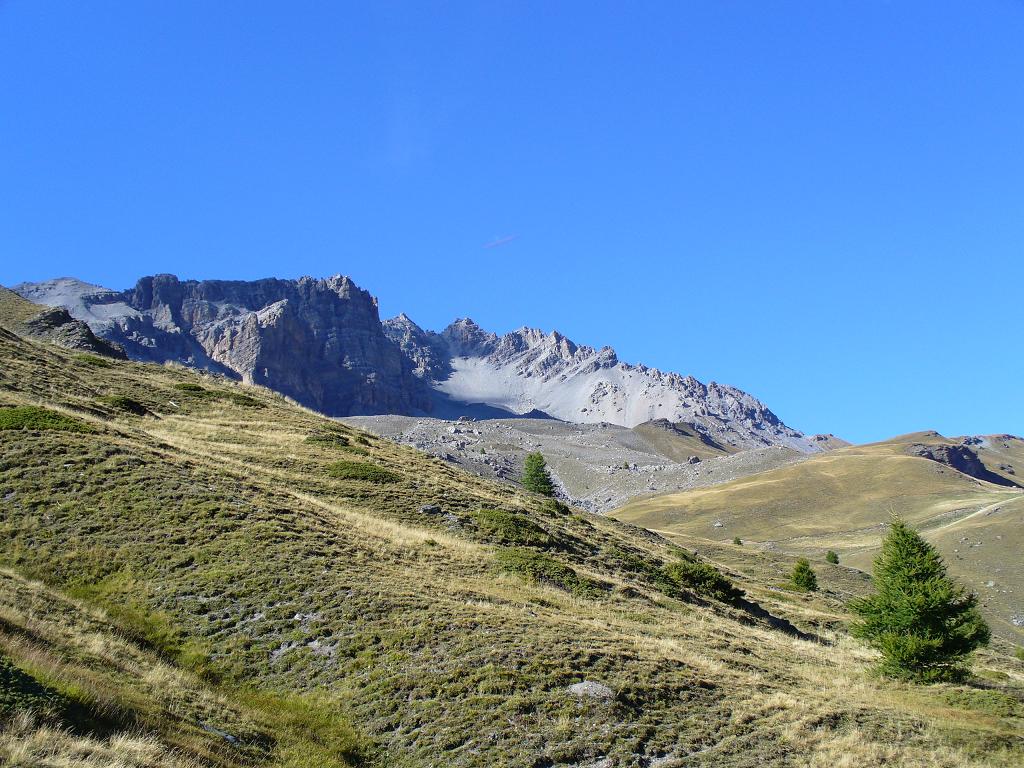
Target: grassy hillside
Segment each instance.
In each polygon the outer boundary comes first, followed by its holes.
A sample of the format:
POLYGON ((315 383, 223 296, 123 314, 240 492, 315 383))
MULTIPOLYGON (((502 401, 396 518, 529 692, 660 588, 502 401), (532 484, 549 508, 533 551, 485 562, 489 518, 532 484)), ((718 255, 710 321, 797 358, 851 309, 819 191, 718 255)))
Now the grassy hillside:
POLYGON ((682 422, 674 424, 665 420, 659 420, 644 423, 633 427, 633 431, 641 436, 657 452, 677 462, 686 462, 692 455, 702 459, 712 458, 736 452, 734 448, 719 445, 708 439, 702 437, 694 428, 682 422))
POLYGON ((15 328, 38 314, 45 308, 23 298, 18 294, 0 285, 0 323, 9 328, 15 328))
POLYGON ((772 586, 792 564, 787 558, 707 545, 701 553, 722 566, 748 597, 722 600, 729 584, 690 553, 657 536, 460 472, 435 459, 324 419, 274 395, 180 369, 112 361, 25 340, 0 329, 0 761, 24 765, 125 765, 634 766, 877 765, 1010 766, 1024 758, 1020 701, 1024 694, 1024 664, 999 648, 980 657, 975 669, 986 685, 914 687, 878 680, 871 674, 872 655, 846 637, 843 600, 866 586, 854 571, 826 568, 817 596, 791 595, 772 586))
MULTIPOLYGON (((1024 628, 1013 625, 1013 617, 1024 613, 1024 606, 1013 596, 1024 594, 1024 567, 1021 562, 1024 492, 975 479, 935 461, 907 454, 913 445, 958 443, 932 433, 917 433, 881 443, 838 449, 789 466, 712 487, 639 499, 614 512, 617 518, 671 534, 697 535, 729 542, 733 537, 820 559, 829 548, 838 551, 843 563, 869 570, 890 515, 895 512, 922 530, 941 549, 953 573, 980 594, 993 629, 1024 642, 1024 628), (985 586, 994 579, 996 587, 985 586)), ((1001 458, 977 446, 978 455, 994 470, 1017 445, 1009 439, 991 442, 1000 447, 1001 458)))

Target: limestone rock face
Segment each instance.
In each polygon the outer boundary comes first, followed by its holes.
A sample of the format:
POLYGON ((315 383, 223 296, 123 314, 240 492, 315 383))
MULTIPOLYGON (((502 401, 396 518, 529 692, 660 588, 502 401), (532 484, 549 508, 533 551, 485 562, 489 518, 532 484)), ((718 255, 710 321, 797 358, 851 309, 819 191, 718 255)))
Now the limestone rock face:
POLYGON ((436 393, 433 415, 452 418, 474 406, 472 414, 486 417, 524 415, 547 416, 576 423, 609 423, 630 427, 657 420, 688 424, 709 443, 741 449, 778 445, 813 453, 829 448, 788 427, 758 399, 738 389, 713 382, 706 385, 695 378, 620 361, 613 349, 578 345, 556 331, 548 333, 527 326, 502 336, 486 332, 470 319, 458 319, 439 334, 423 330, 404 315, 385 323, 386 332, 416 364, 415 371, 436 393))
POLYGON ((107 339, 120 343, 132 359, 157 362, 173 361, 218 372, 271 388, 329 415, 422 412, 431 405, 427 390, 400 349, 383 334, 375 298, 341 275, 324 279, 233 281, 182 281, 171 274, 141 278, 133 289, 116 292, 65 279, 35 286, 17 286, 19 292, 45 302, 53 296, 107 339))

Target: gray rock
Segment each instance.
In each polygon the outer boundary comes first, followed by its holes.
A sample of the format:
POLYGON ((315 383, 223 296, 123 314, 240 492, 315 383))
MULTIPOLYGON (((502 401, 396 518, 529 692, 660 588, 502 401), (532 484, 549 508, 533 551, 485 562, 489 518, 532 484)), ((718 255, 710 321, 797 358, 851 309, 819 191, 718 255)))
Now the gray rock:
POLYGON ((428 504, 420 507, 419 512, 423 514, 433 515, 442 514, 442 509, 439 505, 433 504, 428 504))
POLYGON ((573 695, 579 698, 589 698, 609 701, 615 698, 614 692, 607 686, 594 681, 585 681, 568 686, 568 691, 573 695))

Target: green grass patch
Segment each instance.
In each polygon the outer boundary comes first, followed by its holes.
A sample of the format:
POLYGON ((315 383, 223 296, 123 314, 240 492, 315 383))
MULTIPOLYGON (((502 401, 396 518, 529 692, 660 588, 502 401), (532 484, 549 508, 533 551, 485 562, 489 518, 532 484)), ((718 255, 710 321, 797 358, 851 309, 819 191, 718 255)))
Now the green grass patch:
POLYGON ((600 585, 579 575, 573 568, 545 554, 524 548, 513 547, 499 550, 495 555, 496 562, 502 570, 519 575, 531 581, 551 585, 581 597, 594 597, 602 592, 600 585))
POLYGON ((379 484, 395 483, 401 480, 401 476, 396 473, 377 465, 364 462, 338 461, 330 464, 326 469, 327 474, 333 478, 341 480, 356 480, 379 484))
POLYGON ((10 657, 0 651, 0 718, 11 715, 20 710, 47 713, 53 713, 66 707, 67 703, 59 692, 43 684, 17 666, 10 657))
POLYGON ((971 710, 998 717, 1010 718, 1024 715, 1021 703, 1011 695, 996 690, 963 689, 957 689, 945 693, 942 698, 946 703, 958 708, 971 710))
POLYGON ((366 764, 373 753, 372 743, 356 731, 350 724, 350 719, 340 703, 320 695, 302 695, 250 690, 241 696, 244 702, 261 713, 264 724, 276 737, 277 743, 274 752, 274 768, 306 768, 311 765, 326 768, 344 768, 366 764))
POLYGON ((0 407, 0 430, 17 430, 56 431, 86 433, 96 432, 95 428, 90 425, 79 420, 52 410, 36 406, 20 406, 16 407, 0 407))
POLYGON ((545 548, 552 545, 553 537, 543 528, 524 515, 514 513, 498 509, 489 509, 485 508, 473 513, 473 517, 480 532, 490 541, 505 545, 545 548))

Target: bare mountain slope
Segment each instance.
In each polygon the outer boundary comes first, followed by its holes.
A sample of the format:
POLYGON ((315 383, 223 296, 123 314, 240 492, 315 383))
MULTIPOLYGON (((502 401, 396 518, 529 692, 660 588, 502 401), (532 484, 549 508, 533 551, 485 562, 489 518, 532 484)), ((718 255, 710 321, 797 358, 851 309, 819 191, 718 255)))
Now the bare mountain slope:
POLYGON ((630 429, 612 424, 574 424, 553 419, 491 419, 467 422, 400 416, 365 416, 344 419, 347 423, 432 454, 483 477, 517 481, 527 452, 540 451, 545 457, 561 498, 592 512, 609 512, 635 497, 709 485, 806 459, 809 455, 777 445, 731 453, 711 447, 685 427, 655 422, 630 429))

